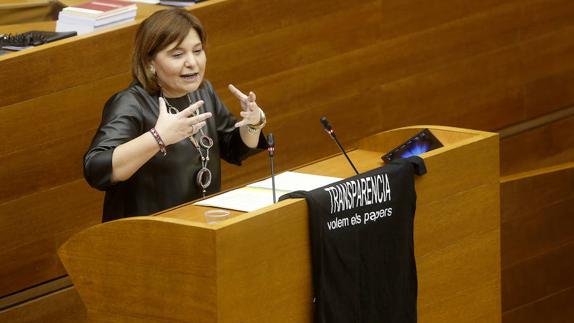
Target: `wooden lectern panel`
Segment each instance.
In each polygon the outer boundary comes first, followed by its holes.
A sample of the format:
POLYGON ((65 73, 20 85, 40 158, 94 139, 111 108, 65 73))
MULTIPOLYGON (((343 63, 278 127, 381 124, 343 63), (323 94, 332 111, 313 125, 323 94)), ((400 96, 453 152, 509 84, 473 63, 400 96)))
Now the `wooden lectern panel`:
MULTIPOLYGON (((303 200, 292 200, 279 209, 272 207, 273 212, 262 210, 247 214, 238 214, 226 224, 208 225, 200 215, 186 220, 165 217, 169 212, 152 217, 141 217, 116 221, 93 227, 73 237, 61 249, 62 259, 69 273, 82 273, 77 276, 72 274, 74 283, 86 305, 91 320, 96 322, 169 321, 208 322, 266 321, 273 316, 273 322, 303 322, 311 320, 311 285, 306 206, 303 200)), ((189 206, 187 210, 200 214, 205 208, 189 206)))
POLYGON ((62 258, 69 273, 83 273, 73 277, 74 284, 87 307, 88 313, 94 321, 117 322, 159 319, 177 321, 214 322, 216 318, 216 285, 215 232, 205 226, 194 226, 185 221, 158 217, 142 217, 111 222, 88 229, 72 237, 63 247, 62 258))
MULTIPOLYGON (((60 256, 87 308, 91 320, 101 322, 150 322, 171 321, 208 322, 312 322, 312 290, 307 206, 303 199, 292 199, 248 213, 235 212, 227 219, 215 224, 207 224, 202 213, 209 208, 187 205, 163 212, 155 216, 130 218, 97 225, 73 237, 60 250, 60 256)), ((455 128, 428 126, 445 146, 423 154, 428 173, 416 178, 417 210, 415 217, 415 251, 419 284, 418 313, 420 322, 501 322, 500 287, 500 235, 498 138, 496 134, 455 128)), ((384 132, 364 140, 349 155, 361 172, 382 166, 381 155, 423 128, 419 126, 384 132)), ((302 167, 297 171, 328 176, 348 177, 354 174, 344 157, 339 155, 302 167)))
POLYGON ((218 294, 218 322, 311 322, 311 274, 309 240, 306 202, 299 200, 285 201, 280 208, 271 207, 254 212, 253 216, 243 220, 237 219, 236 225, 228 225, 218 230, 217 236, 218 294))

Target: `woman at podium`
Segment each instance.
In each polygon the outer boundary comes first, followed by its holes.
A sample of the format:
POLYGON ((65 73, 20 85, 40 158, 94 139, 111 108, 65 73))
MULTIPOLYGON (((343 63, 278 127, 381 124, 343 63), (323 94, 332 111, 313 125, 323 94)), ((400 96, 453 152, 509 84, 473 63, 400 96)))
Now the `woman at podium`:
POLYGON ((84 158, 84 176, 90 185, 106 192, 103 210, 103 222, 125 217, 151 214, 220 191, 221 177, 220 159, 239 165, 247 157, 266 148, 266 142, 261 130, 265 124, 265 115, 256 102, 256 95, 252 92, 245 94, 230 84, 228 89, 239 99, 242 109, 240 122, 231 114, 215 92, 210 82, 204 79, 206 64, 206 34, 199 20, 188 12, 180 9, 158 11, 142 22, 136 34, 132 62, 132 73, 134 80, 128 88, 112 96, 105 105, 100 125, 84 158))

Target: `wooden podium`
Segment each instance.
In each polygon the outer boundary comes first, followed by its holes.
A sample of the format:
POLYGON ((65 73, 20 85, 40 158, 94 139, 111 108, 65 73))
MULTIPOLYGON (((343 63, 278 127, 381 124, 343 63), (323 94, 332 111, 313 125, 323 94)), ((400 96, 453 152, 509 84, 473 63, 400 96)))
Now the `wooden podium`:
MULTIPOLYGON (((309 239, 306 202, 302 199, 292 199, 250 213, 232 212, 231 217, 216 224, 207 224, 202 213, 209 208, 188 204, 152 216, 129 218, 97 225, 75 235, 59 249, 60 257, 87 309, 90 321, 103 322, 312 322, 312 296, 309 239)), ((419 285, 418 304, 419 322, 501 322, 500 285, 499 161, 498 135, 492 133, 437 126, 415 126, 383 132, 363 140, 348 154, 361 172, 382 166, 380 156, 424 128, 429 128, 445 146, 423 154, 429 173, 416 179, 417 207, 415 218, 415 249, 419 285)), ((329 176, 348 177, 355 173, 340 154, 301 168, 296 171, 329 176)))

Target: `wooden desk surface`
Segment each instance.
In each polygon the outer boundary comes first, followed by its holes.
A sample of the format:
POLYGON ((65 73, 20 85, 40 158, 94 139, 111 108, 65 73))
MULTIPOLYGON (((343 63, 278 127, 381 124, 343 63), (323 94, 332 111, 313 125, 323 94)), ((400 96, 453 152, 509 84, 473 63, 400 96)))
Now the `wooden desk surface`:
MULTIPOLYGON (((354 175, 353 171, 346 161, 343 155, 336 155, 297 169, 295 171, 311 174, 318 175, 338 177, 349 177, 354 175)), ((203 215, 206 210, 213 209, 212 207, 196 206, 191 203, 168 210, 157 215, 164 217, 187 220, 201 225, 208 223, 203 215)), ((382 166, 380 158, 381 153, 364 150, 355 150, 348 153, 349 157, 354 161, 359 171, 364 172, 382 166)), ((232 219, 245 214, 245 212, 230 210, 230 215, 227 219, 232 219)), ((226 220, 220 222, 224 225, 226 220)))
MULTIPOLYGON (((22 24, 4 25, 0 25, 0 34, 9 33, 19 33, 32 30, 42 30, 51 31, 55 30, 56 21, 42 21, 40 22, 33 22, 22 24)), ((137 12, 136 21, 142 20, 146 18, 155 12, 161 10, 163 10, 170 7, 143 3, 137 3, 137 12)), ((87 2, 83 0, 65 0, 59 1, 67 6, 74 5, 85 2, 87 2)))

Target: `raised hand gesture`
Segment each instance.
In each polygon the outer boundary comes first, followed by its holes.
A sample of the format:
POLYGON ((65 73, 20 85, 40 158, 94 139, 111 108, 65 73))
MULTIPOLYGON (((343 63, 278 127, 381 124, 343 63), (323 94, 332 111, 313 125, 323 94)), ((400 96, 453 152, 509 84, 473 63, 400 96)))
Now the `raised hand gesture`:
POLYGON ((179 142, 183 139, 191 137, 207 124, 205 120, 212 116, 211 112, 206 112, 195 116, 196 111, 205 103, 202 100, 195 102, 185 109, 175 114, 172 114, 167 111, 166 103, 161 96, 159 99, 159 116, 155 126, 156 130, 164 141, 166 146, 172 144, 179 142))
POLYGON ((257 105, 256 100, 256 96, 254 92, 250 91, 248 95, 245 94, 235 87, 234 85, 230 84, 228 87, 230 91, 240 102, 242 109, 240 115, 243 119, 235 124, 235 127, 241 127, 247 125, 260 125, 262 122, 261 118, 264 114, 261 108, 257 105))

